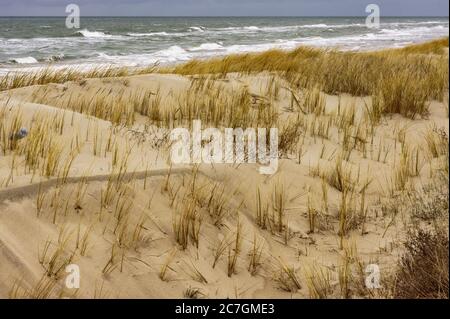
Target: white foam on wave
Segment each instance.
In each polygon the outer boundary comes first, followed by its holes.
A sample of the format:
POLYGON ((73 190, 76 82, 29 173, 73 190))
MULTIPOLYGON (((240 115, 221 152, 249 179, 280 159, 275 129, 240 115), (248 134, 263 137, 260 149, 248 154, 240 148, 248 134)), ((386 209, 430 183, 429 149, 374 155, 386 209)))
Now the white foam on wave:
POLYGON ((202 26, 191 26, 189 29, 190 31, 203 32, 207 29, 206 28, 202 26))
POLYGON ((197 47, 190 48, 189 51, 213 51, 222 50, 223 48, 224 47, 220 44, 218 43, 204 43, 197 47))
POLYGON ((417 35, 431 33, 443 31, 444 33, 449 28, 442 25, 437 25, 439 26, 429 27, 422 27, 408 28, 400 29, 396 28, 392 29, 382 29, 381 28, 380 33, 389 34, 393 36, 404 35, 417 35))
POLYGON ((313 24, 311 25, 302 25, 298 27, 305 28, 327 28, 332 27, 326 24, 313 24))
POLYGON ((128 36, 135 37, 144 37, 161 36, 169 36, 170 34, 166 32, 150 32, 148 33, 127 33, 128 36))
POLYGON ((397 26, 408 26, 425 25, 446 24, 450 23, 447 21, 416 21, 414 22, 394 22, 384 23, 384 25, 397 26))
POLYGON ((111 35, 103 33, 105 32, 95 31, 90 31, 86 29, 82 29, 84 30, 77 31, 76 33, 83 36, 83 37, 90 38, 109 38, 113 36, 111 35))
POLYGON ((54 62, 63 60, 65 56, 63 53, 59 53, 61 54, 57 54, 47 57, 46 60, 48 62, 54 62))
POLYGON ((364 24, 342 24, 338 25, 316 24, 297 25, 277 26, 271 26, 259 27, 255 26, 235 27, 230 27, 210 29, 212 33, 233 33, 240 34, 238 33, 259 32, 271 32, 275 33, 292 32, 299 31, 303 29, 311 29, 309 30, 317 29, 321 30, 326 29, 341 28, 360 27, 364 27, 364 24))
POLYGON ((175 45, 173 46, 172 46, 167 49, 159 51, 160 52, 165 52, 171 54, 182 54, 186 53, 186 50, 185 50, 179 46, 175 45))
MULTIPOLYGON (((320 30, 325 29, 329 30, 351 28, 366 28, 366 24, 362 23, 354 23, 332 24, 319 23, 317 24, 308 24, 273 26, 237 26, 213 28, 195 27, 190 27, 189 30, 192 31, 196 31, 221 34, 222 33, 245 33, 258 31, 261 32, 283 32, 294 31, 304 29, 316 29, 320 30)), ((388 28, 398 26, 406 26, 443 24, 448 23, 444 21, 424 21, 420 22, 388 22, 382 23, 382 27, 388 28)))
MULTIPOLYGON (((278 32, 303 28, 310 28, 325 29, 325 25, 329 29, 331 25, 322 24, 293 26, 261 26, 257 27, 247 26, 220 28, 209 28, 198 32, 205 32, 210 42, 185 42, 181 46, 179 41, 167 41, 167 47, 153 52, 145 50, 141 53, 128 54, 125 50, 122 55, 107 55, 108 51, 86 59, 75 61, 68 61, 57 65, 75 65, 90 68, 107 63, 114 66, 146 66, 154 63, 167 64, 183 62, 193 59, 200 59, 231 54, 260 52, 271 49, 292 49, 302 45, 308 46, 331 47, 343 50, 372 50, 389 47, 400 47, 408 44, 426 41, 448 35, 449 30, 448 24, 440 25, 429 23, 418 24, 418 25, 407 27, 402 25, 396 26, 392 24, 382 24, 382 29, 361 30, 337 36, 324 34, 305 36, 306 32, 300 32, 293 34, 287 40, 284 35, 276 36, 269 40, 255 38, 253 43, 237 44, 226 46, 219 40, 223 37, 210 37, 211 33, 246 33, 266 31, 278 32)), ((7 49, 21 58, 11 58, 9 61, 19 64, 27 64, 39 63, 36 59, 27 55, 34 55, 31 50, 36 50, 44 46, 54 45, 52 41, 65 44, 64 39, 68 41, 85 42, 83 38, 75 38, 52 38, 50 42, 37 39, 11 39, 0 41, 0 49, 7 49)), ((184 32, 168 32, 130 33, 126 36, 116 36, 131 40, 135 37, 155 36, 158 41, 162 41, 162 37, 174 36, 178 34, 191 35, 197 37, 200 33, 184 32)), ((82 36, 106 38, 115 37, 101 32, 82 30, 86 34, 82 36)), ((33 68, 28 66, 21 67, 18 65, 10 68, 33 68)), ((339 27, 345 27, 342 23, 339 27)))
POLYGON ((111 56, 103 52, 99 52, 101 53, 98 53, 98 57, 104 59, 109 59, 114 57, 112 56, 111 56))
POLYGON ((152 55, 159 61, 158 59, 162 59, 162 61, 173 62, 179 61, 188 60, 191 58, 190 54, 185 50, 179 46, 174 45, 176 46, 172 46, 167 49, 158 51, 152 55))
POLYGON ((402 47, 409 44, 427 41, 442 37, 448 35, 449 27, 439 26, 434 27, 421 27, 405 29, 382 29, 376 32, 372 32, 358 35, 349 35, 329 38, 319 37, 300 38, 295 40, 299 45, 301 44, 310 46, 335 47, 345 50, 372 50, 393 47, 402 47))
POLYGON ((22 58, 15 58, 11 59, 11 62, 19 64, 29 64, 38 63, 38 61, 33 57, 24 57, 22 58))
POLYGON ((173 63, 190 60, 193 57, 192 54, 187 51, 179 46, 174 45, 166 49, 160 50, 152 53, 138 54, 134 54, 121 56, 109 55, 105 53, 98 53, 97 59, 93 59, 92 63, 95 63, 95 60, 100 60, 98 61, 104 63, 106 62, 111 65, 118 66, 134 67, 150 65, 156 63, 163 63, 161 64, 173 63))
POLYGON ((233 27, 215 28, 211 29, 211 32, 218 33, 226 33, 230 32, 235 33, 245 33, 251 31, 257 31, 265 29, 255 26, 240 26, 238 27, 233 27))

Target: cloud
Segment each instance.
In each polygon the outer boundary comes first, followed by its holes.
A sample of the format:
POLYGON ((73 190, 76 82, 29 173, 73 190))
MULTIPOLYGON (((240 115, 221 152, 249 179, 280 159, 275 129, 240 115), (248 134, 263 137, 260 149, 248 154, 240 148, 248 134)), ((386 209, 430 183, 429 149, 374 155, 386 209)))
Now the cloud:
POLYGON ((376 3, 380 6, 382 15, 388 16, 399 15, 405 16, 444 15, 448 12, 449 4, 447 0, 395 0, 299 0, 160 0, 35 0, 0 0, 0 16, 15 15, 33 15, 41 16, 64 15, 66 5, 70 3, 78 4, 83 15, 100 15, 104 16, 113 15, 129 16, 188 15, 196 16, 209 15, 255 16, 262 15, 321 16, 346 16, 365 15, 365 7, 370 3, 376 3))

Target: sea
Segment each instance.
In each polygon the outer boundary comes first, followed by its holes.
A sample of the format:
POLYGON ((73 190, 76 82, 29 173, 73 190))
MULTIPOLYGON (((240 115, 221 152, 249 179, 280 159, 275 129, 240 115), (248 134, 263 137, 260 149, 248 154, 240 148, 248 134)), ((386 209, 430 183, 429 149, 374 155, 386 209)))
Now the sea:
POLYGON ((287 50, 302 46, 327 47, 342 50, 374 50, 384 48, 393 48, 426 41, 449 35, 449 17, 382 17, 379 28, 367 28, 365 17, 82 17, 78 29, 66 28, 66 17, 0 17, 0 74, 23 69, 30 70, 51 64, 55 66, 75 66, 79 68, 89 68, 107 65, 115 66, 138 67, 156 64, 162 65, 186 62, 192 59, 201 59, 239 53, 259 52, 271 49, 282 49, 287 50))

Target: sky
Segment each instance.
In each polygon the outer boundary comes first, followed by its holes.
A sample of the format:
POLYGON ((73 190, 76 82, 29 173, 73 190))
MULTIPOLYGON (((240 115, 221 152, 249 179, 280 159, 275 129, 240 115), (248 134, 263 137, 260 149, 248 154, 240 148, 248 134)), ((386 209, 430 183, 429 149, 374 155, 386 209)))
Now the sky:
POLYGON ((72 3, 79 4, 81 15, 88 16, 362 16, 366 15, 365 9, 368 4, 374 3, 380 6, 382 16, 448 16, 449 6, 449 0, 0 0, 0 16, 64 16, 66 5, 72 3))

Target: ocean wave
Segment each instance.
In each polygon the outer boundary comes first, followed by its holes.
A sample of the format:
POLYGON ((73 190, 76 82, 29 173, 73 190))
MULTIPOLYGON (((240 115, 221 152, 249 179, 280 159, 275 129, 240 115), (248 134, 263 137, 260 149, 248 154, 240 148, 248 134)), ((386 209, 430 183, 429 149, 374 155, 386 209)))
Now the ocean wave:
POLYGON ((371 50, 402 46, 448 36, 448 22, 402 20, 398 22, 386 19, 385 23, 381 22, 381 29, 367 29, 362 20, 325 20, 305 21, 297 23, 290 20, 285 25, 278 25, 274 22, 266 24, 250 21, 242 25, 232 24, 222 25, 202 23, 206 26, 191 26, 195 21, 181 27, 177 25, 158 29, 145 25, 139 29, 129 29, 125 31, 113 31, 116 29, 79 30, 76 36, 63 33, 56 37, 43 37, 41 33, 36 38, 0 38, 0 60, 6 64, 3 68, 17 69, 38 67, 49 61, 64 61, 53 65, 99 65, 106 63, 117 66, 145 66, 153 63, 168 64, 238 53, 260 52, 271 49, 292 49, 299 46, 330 47, 342 50, 371 50), (334 33, 329 29, 335 29, 334 33), (10 63, 19 64, 14 66, 10 63))
POLYGON ((205 27, 201 26, 191 26, 190 28, 189 26, 189 31, 203 32, 207 29, 205 27))
POLYGON ((10 60, 12 63, 23 64, 29 64, 38 63, 38 62, 35 58, 30 56, 31 57, 15 58, 10 59, 10 60))
POLYGON ((302 25, 298 26, 299 28, 312 29, 334 29, 353 28, 357 28, 366 27, 366 25, 362 23, 353 23, 349 24, 318 24, 302 25))
POLYGON ((170 36, 170 34, 166 32, 150 32, 148 33, 127 33, 128 36, 135 37, 144 37, 161 36, 170 36))
POLYGON ((284 32, 298 32, 302 30, 326 30, 333 31, 334 29, 355 28, 365 28, 365 24, 359 23, 354 23, 350 24, 307 24, 295 25, 273 26, 244 26, 234 27, 216 28, 208 29, 208 32, 221 34, 228 33, 243 34, 251 32, 283 33, 284 32))
POLYGON ((377 40, 382 41, 392 41, 401 45, 404 45, 404 43, 408 43, 415 42, 423 40, 429 40, 440 37, 448 36, 449 28, 441 25, 429 27, 421 26, 413 28, 404 28, 384 29, 380 29, 376 36, 377 40))
POLYGON ((140 54, 135 54, 120 56, 115 56, 106 54, 102 52, 97 54, 97 59, 103 63, 106 61, 112 65, 117 65, 130 67, 143 66, 150 65, 154 63, 171 63, 183 61, 187 61, 193 57, 188 51, 179 46, 174 45, 166 49, 160 50, 152 53, 140 54))
POLYGON ((445 24, 449 24, 449 21, 421 21, 419 22, 394 22, 384 23, 384 25, 399 26, 409 26, 422 25, 426 25, 445 24))
POLYGON ((260 28, 256 26, 247 26, 243 28, 245 30, 256 31, 260 30, 260 28))
POLYGON ((405 29, 381 29, 381 30, 368 33, 356 35, 348 35, 330 38, 322 37, 314 37, 293 39, 300 45, 303 45, 325 47, 337 47, 341 49, 352 50, 352 49, 363 50, 370 50, 391 47, 401 47, 406 45, 430 40, 445 36, 449 31, 449 27, 438 26, 433 27, 421 27, 405 29))
POLYGON ((213 28, 209 30, 219 32, 238 31, 256 31, 264 29, 256 26, 240 26, 238 27, 231 27, 217 28, 213 28))
POLYGON ((79 35, 80 35, 86 38, 110 38, 113 36, 111 35, 103 33, 105 32, 95 31, 90 31, 86 29, 82 29, 84 30, 77 31, 76 34, 79 35))
POLYGON ((342 24, 338 25, 332 24, 329 25, 325 24, 306 24, 302 25, 298 25, 278 26, 267 26, 263 27, 251 26, 231 27, 210 29, 212 32, 223 33, 229 32, 234 33, 248 33, 249 31, 258 32, 272 32, 277 33, 293 31, 298 31, 302 29, 322 29, 343 28, 360 27, 364 27, 366 24, 342 24))
POLYGON ((201 46, 191 48, 187 51, 194 51, 192 52, 199 51, 216 51, 224 49, 224 48, 221 44, 217 43, 204 43, 200 45, 201 46))
POLYGON ((47 62, 51 62, 62 61, 64 59, 65 55, 63 53, 59 53, 61 54, 52 55, 48 57, 45 59, 47 62))
POLYGON ((175 45, 173 46, 172 46, 167 49, 161 50, 156 52, 156 55, 166 55, 170 57, 173 56, 180 55, 184 55, 188 52, 179 46, 175 45))
POLYGON ((439 26, 427 27, 422 27, 408 28, 400 29, 396 28, 392 29, 380 29, 380 33, 390 34, 395 35, 402 33, 400 34, 416 34, 432 32, 439 31, 443 31, 448 30, 448 27, 445 27, 441 25, 437 25, 439 26))
MULTIPOLYGON (((293 31, 301 29, 327 29, 331 30, 335 29, 354 28, 366 28, 366 23, 354 23, 334 24, 330 24, 321 23, 317 24, 302 24, 298 25, 276 26, 266 26, 262 27, 252 26, 227 27, 223 28, 215 28, 210 30, 220 32, 226 31, 224 32, 232 31, 236 32, 257 31, 274 32, 278 32, 293 31)), ((390 22, 384 23, 382 22, 381 26, 388 27, 392 26, 425 25, 448 24, 448 22, 440 21, 441 22, 433 21, 424 21, 422 22, 390 22)))
MULTIPOLYGON (((313 24, 309 25, 302 25, 298 27, 305 28, 327 28, 332 27, 332 26, 325 24, 313 24)), ((347 26, 345 25, 338 25, 341 26, 347 26)))
POLYGON ((158 32, 138 33, 127 33, 127 37, 129 38, 136 37, 169 37, 167 38, 174 37, 189 37, 191 34, 187 32, 181 33, 183 32, 167 32, 163 31, 162 32, 158 32))
POLYGON ((114 57, 107 54, 103 52, 101 52, 97 54, 97 58, 98 57, 102 59, 109 59, 114 58, 114 57))

